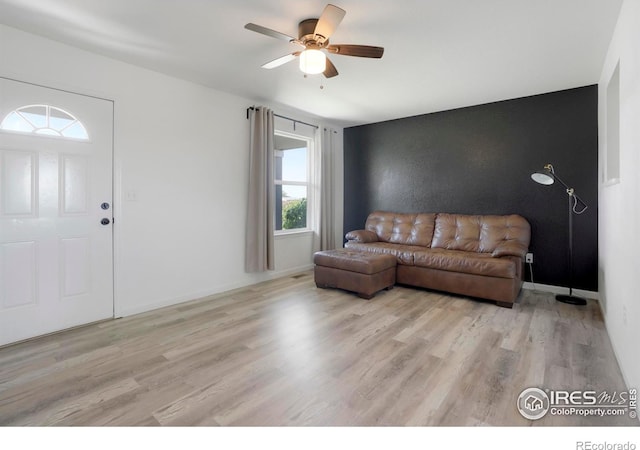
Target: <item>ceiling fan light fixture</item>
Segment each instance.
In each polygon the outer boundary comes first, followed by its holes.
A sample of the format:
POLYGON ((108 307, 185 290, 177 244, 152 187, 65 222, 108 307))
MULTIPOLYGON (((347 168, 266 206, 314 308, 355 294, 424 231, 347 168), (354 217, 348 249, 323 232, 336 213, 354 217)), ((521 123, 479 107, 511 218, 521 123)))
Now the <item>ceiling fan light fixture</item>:
POLYGON ((245 28, 251 31, 282 40, 300 46, 301 50, 283 56, 262 65, 264 69, 272 69, 283 65, 299 57, 299 68, 305 74, 323 74, 325 78, 331 78, 337 76, 338 72, 332 61, 325 55, 330 54, 336 54, 347 56, 379 59, 383 56, 384 48, 366 45, 344 44, 335 44, 329 45, 329 39, 343 19, 346 13, 343 9, 328 3, 319 18, 309 18, 298 23, 298 38, 252 23, 246 23, 245 28))
POLYGON ((302 52, 299 57, 299 66, 301 71, 306 74, 316 74, 323 73, 326 68, 326 57, 325 53, 320 50, 314 49, 307 49, 302 52))

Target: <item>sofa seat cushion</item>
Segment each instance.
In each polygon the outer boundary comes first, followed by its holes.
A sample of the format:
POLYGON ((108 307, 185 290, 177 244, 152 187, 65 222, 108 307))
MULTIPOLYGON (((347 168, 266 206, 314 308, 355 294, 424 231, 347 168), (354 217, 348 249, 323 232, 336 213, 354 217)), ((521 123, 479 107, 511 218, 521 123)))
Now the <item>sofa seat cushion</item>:
POLYGON ((381 254, 386 254, 396 256, 398 264, 410 265, 414 265, 414 253, 418 251, 423 251, 426 247, 409 245, 395 244, 384 242, 363 243, 350 241, 345 244, 345 248, 352 250, 381 254))
POLYGON ((414 253, 414 266, 448 271, 512 279, 516 277, 518 273, 516 258, 506 257, 497 258, 488 253, 476 253, 463 251, 440 249, 423 249, 414 253))

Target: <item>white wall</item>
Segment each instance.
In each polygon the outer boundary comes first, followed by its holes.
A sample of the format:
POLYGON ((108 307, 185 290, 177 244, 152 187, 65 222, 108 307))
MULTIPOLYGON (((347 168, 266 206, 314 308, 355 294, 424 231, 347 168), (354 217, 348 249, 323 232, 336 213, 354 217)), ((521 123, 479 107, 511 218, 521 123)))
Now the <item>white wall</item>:
MULTIPOLYGON (((251 284, 311 267, 314 236, 309 234, 276 239, 276 271, 263 274, 244 273, 244 244, 248 174, 248 125, 245 109, 256 101, 229 94, 120 62, 0 25, 0 75, 84 94, 95 95, 115 101, 114 134, 115 175, 114 179, 116 315, 127 315, 251 284)), ((267 105, 288 116, 323 126, 320 119, 271 105, 267 105)), ((341 199, 342 191, 336 189, 336 197, 341 199)))
POLYGON ((607 328, 625 379, 629 387, 640 387, 640 368, 638 328, 640 324, 640 296, 638 292, 639 267, 637 259, 640 254, 640 125, 638 121, 640 117, 640 0, 624 0, 619 18, 604 65, 599 84, 599 153, 601 185, 599 191, 599 246, 600 290, 607 328), (604 184, 604 172, 606 160, 607 132, 607 85, 619 60, 620 64, 620 183, 604 184))

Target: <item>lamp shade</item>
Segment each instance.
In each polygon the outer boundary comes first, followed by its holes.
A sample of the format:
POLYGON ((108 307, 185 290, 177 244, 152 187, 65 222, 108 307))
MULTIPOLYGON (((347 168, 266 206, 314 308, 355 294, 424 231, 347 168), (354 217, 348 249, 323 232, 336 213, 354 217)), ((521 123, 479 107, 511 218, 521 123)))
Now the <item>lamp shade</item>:
POLYGON ((550 170, 546 169, 531 174, 531 178, 536 182, 543 185, 549 185, 553 184, 555 180, 554 175, 550 170))
POLYGON ((318 74, 324 72, 326 68, 326 55, 322 51, 314 49, 308 49, 303 51, 300 55, 299 60, 299 66, 301 71, 307 74, 318 74))

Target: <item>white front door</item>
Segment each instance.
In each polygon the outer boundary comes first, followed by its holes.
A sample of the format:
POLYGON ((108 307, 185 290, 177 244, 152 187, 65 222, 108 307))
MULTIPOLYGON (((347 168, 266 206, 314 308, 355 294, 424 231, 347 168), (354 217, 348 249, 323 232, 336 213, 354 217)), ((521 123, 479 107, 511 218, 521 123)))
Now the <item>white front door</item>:
POLYGON ((6 79, 0 77, 0 346, 9 343, 91 322, 113 317, 112 170, 113 102, 6 79))

